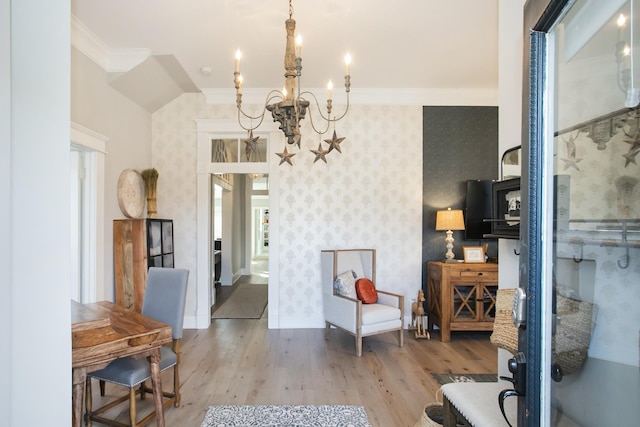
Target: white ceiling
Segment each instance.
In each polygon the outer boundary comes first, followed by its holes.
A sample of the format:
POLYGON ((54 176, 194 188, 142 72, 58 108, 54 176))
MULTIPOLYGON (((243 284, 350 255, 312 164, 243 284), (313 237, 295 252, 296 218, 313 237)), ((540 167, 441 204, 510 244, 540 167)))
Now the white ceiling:
MULTIPOLYGON (((337 90, 342 86, 344 73, 343 57, 348 50, 353 58, 351 68, 352 88, 426 88, 430 89, 459 88, 496 89, 498 84, 498 0, 293 0, 293 17, 297 22, 297 32, 303 36, 302 85, 311 88, 323 88, 330 78, 337 90)), ((239 48, 243 51, 241 66, 245 88, 281 88, 283 81, 283 63, 285 40, 284 20, 288 18, 288 0, 71 0, 72 14, 111 50, 128 49, 149 49, 152 55, 172 55, 199 89, 233 89, 234 52, 239 48), (210 67, 211 74, 207 76, 200 72, 202 67, 210 67)))

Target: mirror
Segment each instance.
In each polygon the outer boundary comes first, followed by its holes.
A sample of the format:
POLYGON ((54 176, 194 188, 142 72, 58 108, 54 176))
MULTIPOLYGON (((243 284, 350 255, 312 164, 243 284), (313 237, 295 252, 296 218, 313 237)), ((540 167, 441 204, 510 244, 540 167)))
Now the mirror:
POLYGON ((505 151, 502 157, 501 166, 501 180, 504 180, 521 177, 521 146, 517 146, 509 149, 505 151))

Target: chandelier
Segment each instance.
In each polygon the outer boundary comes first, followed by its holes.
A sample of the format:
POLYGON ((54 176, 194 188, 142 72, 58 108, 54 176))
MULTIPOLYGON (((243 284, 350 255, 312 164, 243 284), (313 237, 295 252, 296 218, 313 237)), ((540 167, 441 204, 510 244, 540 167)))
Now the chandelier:
POLYGON ((300 122, 304 119, 311 104, 309 99, 313 99, 319 115, 323 121, 323 125, 317 127, 309 113, 309 120, 314 131, 321 136, 328 132, 333 123, 333 138, 323 140, 329 145, 325 150, 321 142, 316 150, 309 150, 316 156, 314 162, 322 160, 326 163, 326 155, 332 151, 342 152, 340 145, 346 137, 338 138, 335 129, 335 123, 340 120, 347 114, 349 107, 350 77, 350 67, 351 57, 348 53, 345 57, 345 77, 346 107, 343 113, 339 116, 332 115, 332 94, 333 86, 330 80, 327 86, 326 115, 322 110, 316 96, 310 91, 301 91, 300 80, 302 67, 301 48, 302 40, 300 34, 294 39, 296 21, 292 17, 293 13, 292 0, 289 0, 289 19, 285 20, 286 36, 285 58, 284 56, 285 79, 283 91, 273 90, 269 92, 261 114, 253 116, 242 110, 242 93, 243 77, 240 72, 241 51, 236 51, 235 61, 234 82, 236 91, 236 102, 238 113, 238 124, 249 133, 248 140, 244 142, 248 144, 253 140, 253 130, 257 129, 263 121, 266 111, 270 111, 274 122, 280 122, 279 129, 283 131, 286 138, 286 143, 283 151, 275 154, 280 157, 280 166, 284 163, 292 164, 292 158, 296 153, 289 152, 287 146, 297 146, 300 150, 301 144, 300 122), (245 121, 249 120, 249 125, 243 124, 243 116, 245 121), (254 127, 254 121, 258 122, 254 127))

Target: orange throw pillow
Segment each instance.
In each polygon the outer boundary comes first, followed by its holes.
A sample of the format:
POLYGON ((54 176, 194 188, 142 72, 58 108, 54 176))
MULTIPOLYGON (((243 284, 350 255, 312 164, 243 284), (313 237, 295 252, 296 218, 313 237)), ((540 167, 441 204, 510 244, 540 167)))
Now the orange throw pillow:
POLYGON ((378 298, 377 292, 373 283, 370 279, 365 278, 361 278, 356 281, 356 291, 358 299, 362 301, 365 304, 372 304, 377 302, 378 298))

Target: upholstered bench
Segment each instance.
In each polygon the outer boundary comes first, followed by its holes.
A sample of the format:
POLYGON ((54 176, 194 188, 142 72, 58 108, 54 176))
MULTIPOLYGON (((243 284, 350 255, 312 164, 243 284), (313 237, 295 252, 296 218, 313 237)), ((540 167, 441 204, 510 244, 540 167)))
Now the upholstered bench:
MULTIPOLYGON (((462 422, 465 426, 482 427, 508 427, 499 407, 498 396, 502 390, 510 388, 511 384, 503 382, 473 383, 467 382, 460 383, 449 383, 442 386, 443 399, 444 427, 455 427, 457 422, 462 422)), ((505 401, 505 412, 512 426, 517 426, 517 397, 508 397, 505 401)))

